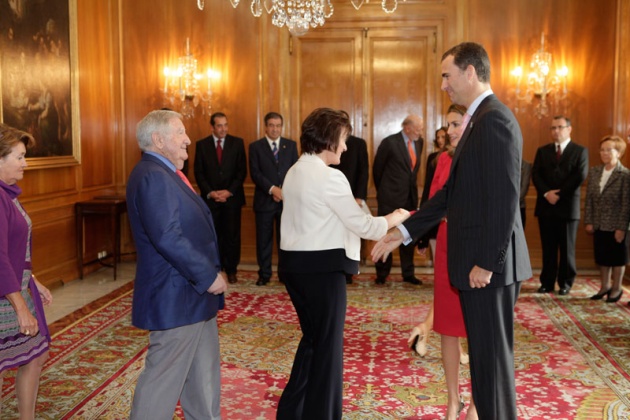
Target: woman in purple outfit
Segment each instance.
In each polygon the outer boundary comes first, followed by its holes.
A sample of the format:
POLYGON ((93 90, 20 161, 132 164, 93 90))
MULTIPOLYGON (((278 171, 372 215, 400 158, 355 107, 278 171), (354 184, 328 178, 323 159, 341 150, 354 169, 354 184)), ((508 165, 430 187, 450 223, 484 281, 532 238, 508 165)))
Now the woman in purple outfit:
POLYGON ((33 144, 33 138, 28 134, 0 123, 0 390, 2 385, 2 378, 6 370, 17 367, 16 384, 17 405, 21 420, 34 419, 41 369, 48 357, 50 337, 44 315, 43 304, 48 304, 53 300, 49 290, 36 280, 31 271, 31 221, 17 199, 22 190, 15 184, 22 179, 27 165, 25 158, 26 149, 33 144))

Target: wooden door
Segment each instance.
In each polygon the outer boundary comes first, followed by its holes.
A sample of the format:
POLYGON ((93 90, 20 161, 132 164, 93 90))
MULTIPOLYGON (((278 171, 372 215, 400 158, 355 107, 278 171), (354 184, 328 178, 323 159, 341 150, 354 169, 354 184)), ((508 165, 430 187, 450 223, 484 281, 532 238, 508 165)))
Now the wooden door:
MULTIPOLYGON (((324 28, 292 40, 293 95, 291 100, 293 128, 291 135, 299 139, 300 122, 314 109, 323 106, 346 110, 351 117, 355 135, 367 139, 371 162, 382 139, 388 135, 400 131, 403 119, 410 113, 421 115, 425 121, 425 141, 432 142, 436 126, 441 125, 441 101, 438 88, 439 77, 438 60, 436 53, 436 27, 417 25, 413 27, 385 28, 324 28)), ((424 164, 419 175, 419 185, 424 183, 424 164)), ((424 147, 422 161, 426 160, 427 146, 424 147)))

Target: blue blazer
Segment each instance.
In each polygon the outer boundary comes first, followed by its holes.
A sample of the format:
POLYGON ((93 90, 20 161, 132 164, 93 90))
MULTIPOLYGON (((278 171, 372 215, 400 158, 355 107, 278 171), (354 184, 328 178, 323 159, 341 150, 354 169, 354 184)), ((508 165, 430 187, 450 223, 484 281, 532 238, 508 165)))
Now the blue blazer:
POLYGON ((128 214, 137 252, 137 263, 132 312, 132 324, 139 328, 150 330, 165 330, 211 319, 224 304, 224 295, 211 295, 207 291, 221 270, 217 239, 210 210, 201 198, 186 185, 175 173, 156 157, 145 153, 130 175, 127 186, 127 200, 128 214))

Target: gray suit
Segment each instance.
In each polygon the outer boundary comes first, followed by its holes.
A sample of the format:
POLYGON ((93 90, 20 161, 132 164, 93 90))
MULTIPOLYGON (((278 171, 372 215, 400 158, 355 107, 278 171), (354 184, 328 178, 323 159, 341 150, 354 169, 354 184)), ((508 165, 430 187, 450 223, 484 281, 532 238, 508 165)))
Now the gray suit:
POLYGON ((404 224, 413 239, 417 239, 446 215, 448 222, 448 269, 451 282, 460 292, 460 298, 469 342, 473 395, 480 419, 516 419, 516 403, 513 350, 513 325, 514 307, 520 288, 520 282, 532 276, 528 250, 520 218, 519 201, 522 137, 519 125, 510 110, 491 94, 484 99, 474 113, 462 136, 455 153, 448 182, 444 187, 404 224), (492 272, 491 283, 483 289, 471 289, 469 282, 469 274, 475 265, 492 272))

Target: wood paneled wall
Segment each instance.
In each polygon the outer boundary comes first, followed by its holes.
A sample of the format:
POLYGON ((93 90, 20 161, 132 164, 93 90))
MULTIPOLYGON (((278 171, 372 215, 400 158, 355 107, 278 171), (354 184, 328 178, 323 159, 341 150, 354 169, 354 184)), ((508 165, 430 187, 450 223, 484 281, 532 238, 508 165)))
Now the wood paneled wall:
MULTIPOLYGON (((243 137, 248 143, 263 135, 262 118, 267 111, 276 110, 285 115, 285 134, 298 140, 300 121, 292 121, 291 40, 286 28, 279 29, 271 25, 269 15, 253 18, 245 1, 234 10, 227 0, 206 0, 205 11, 199 11, 192 0, 133 1, 115 0, 78 1, 78 40, 82 161, 80 165, 61 168, 30 170, 20 184, 24 191, 22 201, 34 221, 34 268, 45 283, 77 279, 74 219, 74 203, 97 195, 123 193, 127 176, 140 156, 135 139, 135 124, 150 110, 164 106, 159 90, 163 83, 162 68, 183 53, 186 37, 190 38, 191 48, 202 68, 211 67, 221 73, 221 78, 214 86, 213 110, 223 110, 229 117, 230 133, 243 137)), ((549 37, 554 57, 565 62, 570 69, 570 86, 575 98, 572 112, 574 140, 590 148, 591 165, 598 162, 597 141, 605 134, 626 129, 630 123, 630 43, 627 29, 621 25, 630 15, 630 7, 625 0, 556 0, 522 0, 511 2, 500 0, 411 0, 399 3, 399 10, 392 15, 384 15, 379 2, 367 3, 357 12, 346 1, 335 1, 335 14, 329 25, 402 22, 427 18, 436 22, 439 44, 445 48, 464 40, 473 40, 485 44, 492 62, 492 87, 499 97, 507 101, 510 93, 512 67, 527 61, 542 31, 549 37)), ((549 141, 549 119, 539 120, 528 115, 518 115, 525 138, 524 157, 531 161, 537 147, 549 141)), ((246 181, 247 206, 243 212, 243 245, 242 262, 255 263, 253 212, 251 208, 253 187, 249 176, 246 181)), ((88 222, 85 259, 93 259, 98 251, 111 248, 106 224, 96 219, 88 222)), ((534 267, 541 265, 537 223, 533 216, 534 190, 532 186, 528 196, 528 224, 526 232, 534 267)), ((198 115, 184 124, 193 143, 209 134, 208 115, 198 115)), ((590 239, 581 232, 578 239, 578 263, 581 268, 593 267, 590 239)), ((439 104, 426 104, 433 116, 432 126, 440 126, 449 99, 445 95, 439 104)), ((126 228, 123 233, 123 252, 133 252, 133 242, 126 228)), ((373 187, 369 203, 375 205, 373 187)), ((425 137, 430 141, 433 133, 428 131, 425 137)), ((194 161, 193 146, 189 158, 194 161)))

